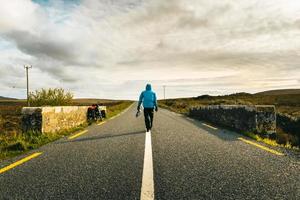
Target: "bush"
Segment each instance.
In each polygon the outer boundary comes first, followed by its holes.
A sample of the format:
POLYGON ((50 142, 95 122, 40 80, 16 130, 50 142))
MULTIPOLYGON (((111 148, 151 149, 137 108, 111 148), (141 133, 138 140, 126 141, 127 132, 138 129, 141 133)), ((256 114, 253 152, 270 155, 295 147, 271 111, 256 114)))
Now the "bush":
POLYGON ((63 106, 70 105, 72 104, 73 94, 69 92, 66 92, 64 89, 60 88, 57 88, 53 89, 45 89, 37 90, 34 92, 30 93, 29 97, 29 101, 31 106, 63 106))

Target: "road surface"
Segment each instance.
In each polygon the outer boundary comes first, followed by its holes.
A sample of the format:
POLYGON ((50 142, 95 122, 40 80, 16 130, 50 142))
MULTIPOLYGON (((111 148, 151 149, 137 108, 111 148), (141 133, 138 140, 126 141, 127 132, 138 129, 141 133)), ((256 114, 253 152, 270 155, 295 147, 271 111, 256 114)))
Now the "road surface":
POLYGON ((142 116, 135 118, 135 104, 123 114, 103 124, 88 127, 87 131, 71 139, 67 137, 46 145, 32 152, 0 163, 0 169, 29 156, 34 155, 31 159, 0 174, 0 199, 132 199, 234 199, 300 199, 300 162, 296 157, 284 155, 280 156, 248 143, 239 139, 241 135, 220 129, 216 129, 163 109, 156 113, 153 130, 146 135, 142 116))

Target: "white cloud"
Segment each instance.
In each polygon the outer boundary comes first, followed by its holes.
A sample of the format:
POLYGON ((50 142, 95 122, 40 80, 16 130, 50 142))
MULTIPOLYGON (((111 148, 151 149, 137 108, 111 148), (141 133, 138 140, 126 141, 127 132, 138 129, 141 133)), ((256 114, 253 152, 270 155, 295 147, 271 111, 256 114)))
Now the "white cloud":
MULTIPOLYGON (((46 5, 26 0, 12 0, 0 3, 0 52, 1 91, 7 95, 10 90, 10 80, 21 83, 20 73, 13 73, 27 63, 34 65, 35 70, 32 79, 32 88, 62 86, 75 92, 77 96, 90 96, 105 98, 134 98, 146 82, 153 82, 159 89, 162 84, 170 85, 174 90, 171 96, 196 96, 209 91, 213 93, 227 93, 241 91, 251 92, 286 87, 299 87, 300 65, 300 2, 292 0, 238 0, 210 1, 174 0, 170 1, 152 0, 148 1, 136 0, 112 1, 84 0, 76 4, 64 3, 64 1, 51 1, 46 5), (13 72, 6 72, 9 67, 13 72), (177 85, 173 83, 180 80, 177 85)), ((23 96, 23 89, 10 95, 23 96)))
POLYGON ((36 4, 30 1, 26 0, 9 0, 11 1, 1 2, 0 11, 1 15, 0 22, 0 31, 3 33, 19 30, 17 31, 26 31, 33 32, 33 31, 38 29, 43 23, 45 19, 45 14, 41 8, 36 4))

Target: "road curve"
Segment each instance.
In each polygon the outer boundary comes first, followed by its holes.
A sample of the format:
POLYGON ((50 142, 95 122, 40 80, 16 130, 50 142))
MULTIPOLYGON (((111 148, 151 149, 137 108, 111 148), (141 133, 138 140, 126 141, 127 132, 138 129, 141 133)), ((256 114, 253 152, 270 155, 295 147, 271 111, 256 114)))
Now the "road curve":
MULTIPOLYGON (((153 165, 153 176, 145 176, 153 178, 155 199, 300 199, 300 164, 299 159, 289 156, 279 156, 239 140, 240 135, 220 129, 215 130, 200 123, 166 110, 161 109, 155 116, 154 127, 151 133, 153 165)), ((73 139, 64 138, 44 146, 33 152, 29 152, 28 155, 38 152, 43 152, 39 156, 1 174, 0 175, 0 199, 140 199, 142 186, 145 146, 145 130, 142 117, 135 118, 135 105, 126 112, 120 116, 101 125, 94 125, 87 128, 87 132, 73 139)), ((24 155, 0 163, 0 169, 25 157, 24 155)))

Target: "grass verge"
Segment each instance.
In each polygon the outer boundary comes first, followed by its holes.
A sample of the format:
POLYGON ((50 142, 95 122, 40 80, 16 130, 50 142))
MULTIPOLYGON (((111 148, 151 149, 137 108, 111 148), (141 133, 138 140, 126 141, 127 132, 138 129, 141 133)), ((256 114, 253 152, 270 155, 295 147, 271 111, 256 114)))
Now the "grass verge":
POLYGON ((133 102, 129 101, 125 101, 119 104, 108 107, 107 108, 107 119, 109 119, 119 114, 133 104, 133 102))
POLYGON ((36 149, 43 145, 61 138, 75 132, 82 130, 88 126, 88 125, 89 124, 85 123, 77 127, 62 131, 53 133, 47 133, 43 134, 39 132, 35 132, 31 131, 26 133, 18 134, 17 135, 13 137, 1 136, 0 139, 0 160, 3 160, 7 158, 16 156, 26 152, 30 150, 36 149))
MULTIPOLYGON (((0 135, 0 161, 5 159, 19 155, 27 152, 30 150, 36 149, 41 146, 59 139, 63 137, 71 134, 85 129, 89 124, 85 123, 75 128, 54 133, 49 133, 43 134, 39 132, 16 133, 13 135, 6 134, 0 135)), ((125 101, 121 103, 107 107, 107 119, 117 115, 123 111, 133 103, 129 101, 125 101)))
POLYGON ((264 138, 256 134, 247 132, 242 132, 242 134, 259 142, 261 142, 267 144, 271 146, 277 147, 281 147, 289 149, 298 150, 298 151, 300 150, 299 147, 295 146, 294 147, 291 143, 287 142, 286 144, 279 144, 276 140, 268 138, 264 138))

